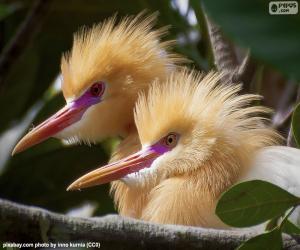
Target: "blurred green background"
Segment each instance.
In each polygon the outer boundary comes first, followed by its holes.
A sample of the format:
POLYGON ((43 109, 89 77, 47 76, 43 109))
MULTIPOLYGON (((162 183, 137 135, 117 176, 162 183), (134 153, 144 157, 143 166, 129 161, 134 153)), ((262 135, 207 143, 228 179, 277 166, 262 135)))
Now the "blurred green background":
MULTIPOLYGON (((191 66, 204 71, 214 68, 206 26, 203 16, 204 11, 218 24, 234 47, 238 60, 241 61, 249 47, 256 69, 252 80, 247 88, 249 92, 259 93, 264 96, 263 104, 272 107, 276 111, 272 118, 273 126, 277 128, 286 136, 289 127, 290 113, 295 102, 298 83, 300 79, 300 14, 289 16, 274 16, 269 14, 269 1, 257 0, 248 1, 230 0, 225 1, 209 0, 204 1, 192 0, 52 0, 38 32, 25 47, 21 55, 14 60, 12 68, 5 72, 5 78, 0 87, 0 197, 21 203, 39 206, 62 213, 80 211, 81 215, 99 215, 115 212, 112 201, 108 194, 109 187, 104 185, 78 192, 66 192, 66 187, 80 175, 108 161, 112 148, 118 143, 116 137, 91 147, 83 145, 65 145, 54 138, 13 157, 9 156, 17 141, 32 125, 36 125, 63 106, 64 100, 60 92, 60 60, 62 53, 70 49, 72 44, 73 33, 83 25, 88 26, 100 22, 116 13, 120 17, 131 14, 136 14, 145 9, 150 13, 159 11, 157 27, 170 25, 170 31, 166 39, 177 39, 175 50, 193 61, 191 66)), ((4 52, 35 1, 20 0, 0 1, 0 50, 4 52)))

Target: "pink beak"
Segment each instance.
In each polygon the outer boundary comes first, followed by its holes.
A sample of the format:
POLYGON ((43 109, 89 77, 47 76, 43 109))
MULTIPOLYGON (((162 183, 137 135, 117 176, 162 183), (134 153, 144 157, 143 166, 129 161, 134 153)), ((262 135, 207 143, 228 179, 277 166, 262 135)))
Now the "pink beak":
POLYGON ((14 149, 12 155, 23 151, 35 145, 44 141, 60 132, 64 129, 75 123, 81 119, 85 111, 91 106, 100 102, 101 102, 101 96, 96 97, 92 96, 91 92, 87 91, 87 92, 77 99, 69 103, 59 111, 38 126, 33 129, 21 139, 14 149))
POLYGON ((31 147, 44 141, 53 136, 67 127, 81 119, 83 114, 86 109, 84 106, 78 106, 70 104, 71 105, 67 105, 55 114, 39 125, 33 129, 20 140, 13 150, 12 155, 23 151, 31 147))
POLYGON ((142 169, 150 167, 153 161, 162 154, 164 153, 157 149, 157 147, 151 146, 142 150, 123 159, 108 165, 99 168, 86 174, 78 179, 67 188, 68 192, 70 190, 80 189, 102 184, 117 180, 129 174, 137 172, 142 169))

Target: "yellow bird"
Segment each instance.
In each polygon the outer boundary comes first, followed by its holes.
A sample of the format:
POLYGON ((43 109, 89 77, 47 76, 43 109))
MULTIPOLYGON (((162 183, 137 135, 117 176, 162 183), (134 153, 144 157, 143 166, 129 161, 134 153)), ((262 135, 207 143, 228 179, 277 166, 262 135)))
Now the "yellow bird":
POLYGON ((153 30, 157 14, 145 16, 143 12, 135 17, 126 17, 117 24, 114 17, 90 29, 83 29, 75 35, 71 52, 63 55, 61 62, 62 89, 67 105, 51 117, 30 131, 15 147, 13 154, 20 152, 51 137, 65 139, 74 142, 82 141, 88 143, 93 143, 112 136, 119 136, 127 139, 120 146, 119 152, 126 155, 121 149, 123 144, 131 144, 135 147, 139 147, 133 116, 133 108, 139 91, 146 90, 151 82, 155 79, 164 80, 169 73, 176 70, 177 64, 184 62, 183 58, 175 54, 168 52, 174 41, 160 41, 168 29, 164 28, 153 30))
MULTIPOLYGON (((80 189, 109 182, 114 181, 112 188, 115 202, 121 215, 128 216, 148 221, 160 223, 189 225, 218 228, 226 227, 215 214, 215 207, 220 195, 234 184, 242 180, 259 179, 269 181, 284 188, 293 193, 300 195, 300 150, 281 146, 272 146, 280 140, 280 136, 267 125, 267 120, 261 115, 270 111, 266 108, 261 106, 252 106, 248 104, 260 98, 256 95, 239 95, 242 86, 219 82, 223 74, 213 73, 205 75, 184 70, 171 75, 165 84, 160 84, 157 80, 151 87, 148 95, 140 95, 135 108, 135 121, 142 146, 141 150, 123 159, 97 169, 83 176, 70 185, 68 190, 80 189)), ((299 210, 296 215, 296 219, 300 219, 299 210)))

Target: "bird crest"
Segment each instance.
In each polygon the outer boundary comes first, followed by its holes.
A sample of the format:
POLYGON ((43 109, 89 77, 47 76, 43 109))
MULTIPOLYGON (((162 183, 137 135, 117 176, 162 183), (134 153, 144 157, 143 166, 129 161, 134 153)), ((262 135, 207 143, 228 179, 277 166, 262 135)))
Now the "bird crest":
POLYGON ((198 148, 207 146, 199 144, 209 138, 217 144, 225 142, 229 145, 245 144, 253 149, 258 148, 276 143, 278 137, 276 132, 267 125, 268 122, 265 116, 271 110, 261 106, 250 106, 250 104, 262 98, 260 96, 251 94, 239 95, 241 89, 241 85, 224 82, 223 74, 211 72, 206 75, 185 69, 174 73, 170 76, 165 84, 159 84, 158 81, 154 82, 149 91, 149 95, 141 94, 137 102, 135 110, 135 121, 142 144, 151 144, 171 132, 186 134, 193 138, 192 134, 204 140, 198 140, 198 148))
POLYGON ((175 65, 185 61, 183 58, 178 55, 169 52, 170 47, 174 44, 174 41, 161 41, 162 37, 167 33, 167 27, 153 30, 157 17, 157 13, 147 16, 143 12, 135 17, 126 17, 117 22, 116 15, 99 24, 89 28, 83 28, 75 34, 72 50, 62 56, 61 67, 63 82, 62 87, 63 93, 66 99, 71 99, 80 95, 92 82, 99 81, 107 81, 110 86, 127 91, 133 90, 132 92, 137 93, 137 89, 144 89, 153 79, 153 75, 160 79, 164 79, 168 70, 172 69, 175 65))

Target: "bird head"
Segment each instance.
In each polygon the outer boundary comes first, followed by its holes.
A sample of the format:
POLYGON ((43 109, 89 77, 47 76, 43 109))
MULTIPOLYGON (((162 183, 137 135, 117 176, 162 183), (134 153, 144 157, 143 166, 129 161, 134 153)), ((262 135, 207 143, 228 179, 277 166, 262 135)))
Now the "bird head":
POLYGON ((172 74, 164 84, 159 84, 157 80, 151 87, 149 93, 140 95, 135 108, 135 120, 142 148, 139 152, 106 166, 95 170, 80 178, 71 185, 68 189, 77 189, 95 185, 122 178, 129 185, 133 183, 154 186, 163 180, 177 176, 193 175, 195 173, 203 173, 206 182, 215 181, 214 185, 218 185, 214 177, 231 182, 242 172, 243 167, 252 157, 256 150, 276 142, 277 134, 265 124, 265 119, 261 114, 268 112, 267 108, 248 105, 259 97, 255 95, 237 95, 242 86, 221 82, 222 74, 212 73, 205 75, 185 70, 172 74))
POLYGON ((16 146, 13 153, 22 151, 51 137, 55 137, 72 141, 95 142, 111 136, 126 136, 134 126, 133 109, 139 91, 145 90, 154 79, 164 80, 166 76, 175 68, 177 64, 184 61, 181 57, 169 52, 169 47, 174 42, 170 41, 161 42, 161 38, 168 30, 164 28, 153 30, 157 14, 146 16, 142 13, 135 17, 126 17, 118 23, 114 17, 90 29, 84 28, 75 34, 72 50, 64 55, 61 61, 62 91, 66 101, 66 106, 51 117, 29 132, 16 146))

